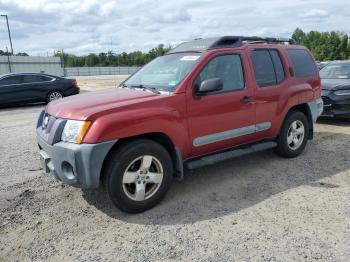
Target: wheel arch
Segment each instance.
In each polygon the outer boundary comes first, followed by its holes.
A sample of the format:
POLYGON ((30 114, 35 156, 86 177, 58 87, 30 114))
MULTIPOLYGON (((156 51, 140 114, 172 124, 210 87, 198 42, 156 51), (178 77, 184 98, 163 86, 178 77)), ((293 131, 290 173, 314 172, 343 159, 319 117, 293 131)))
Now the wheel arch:
POLYGON ((313 124, 313 120, 311 111, 310 107, 308 103, 302 103, 304 104, 299 104, 294 106, 289 109, 285 115, 285 116, 280 128, 281 128, 285 120, 290 112, 295 111, 299 111, 301 112, 307 117, 309 126, 309 135, 308 139, 310 140, 313 139, 313 130, 314 132, 313 124))
POLYGON ((119 149, 122 145, 136 139, 146 139, 151 140, 163 146, 168 152, 171 157, 173 163, 174 169, 174 175, 177 179, 182 180, 184 175, 183 166, 183 162, 182 155, 180 149, 176 147, 172 140, 165 134, 160 132, 155 132, 151 133, 147 133, 140 135, 128 137, 123 138, 118 140, 109 151, 106 156, 104 160, 102 165, 100 178, 100 182, 104 183, 104 179, 103 174, 109 160, 111 159, 112 153, 119 149))

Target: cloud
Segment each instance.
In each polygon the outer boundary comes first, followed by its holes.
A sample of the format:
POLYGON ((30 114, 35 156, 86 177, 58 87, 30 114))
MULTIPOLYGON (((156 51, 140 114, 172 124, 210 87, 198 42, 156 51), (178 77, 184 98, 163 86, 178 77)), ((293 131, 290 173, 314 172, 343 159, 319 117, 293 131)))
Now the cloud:
MULTIPOLYGON (((86 54, 92 52, 106 52, 111 49, 115 52, 127 52, 137 50, 146 51, 160 43, 174 45, 182 41, 202 37, 225 35, 252 35, 289 37, 296 27, 300 27, 306 31, 311 30, 327 31, 332 30, 340 30, 350 34, 350 26, 347 22, 350 16, 350 10, 344 7, 348 6, 348 0, 335 0, 331 2, 323 0, 296 0, 292 1, 254 0, 242 2, 222 0, 171 0, 165 1, 155 0, 19 0, 0 0, 0 11, 8 15, 13 39, 14 52, 28 52, 33 55, 51 53, 55 50, 63 48, 67 52, 78 54, 86 54)), ((8 46, 6 22, 0 18, 0 50, 8 46)))
POLYGON ((328 11, 319 9, 312 9, 310 10, 305 12, 299 15, 302 19, 314 21, 321 21, 325 19, 330 15, 328 11))

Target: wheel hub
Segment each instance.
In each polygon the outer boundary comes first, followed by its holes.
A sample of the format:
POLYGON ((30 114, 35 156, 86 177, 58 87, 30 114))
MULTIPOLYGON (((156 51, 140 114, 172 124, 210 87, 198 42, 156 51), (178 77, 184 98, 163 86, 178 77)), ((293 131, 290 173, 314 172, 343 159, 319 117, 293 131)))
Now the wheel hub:
POLYGON ((161 164, 159 160, 153 156, 144 155, 146 156, 139 157, 132 161, 124 173, 123 180, 123 189, 125 193, 130 199, 138 201, 142 201, 147 199, 154 195, 158 190, 161 184, 163 177, 163 169, 161 164))
POLYGON ((299 120, 295 120, 297 121, 292 122, 288 131, 287 140, 288 146, 293 150, 295 150, 299 148, 303 142, 304 138, 305 131, 304 124, 299 120))

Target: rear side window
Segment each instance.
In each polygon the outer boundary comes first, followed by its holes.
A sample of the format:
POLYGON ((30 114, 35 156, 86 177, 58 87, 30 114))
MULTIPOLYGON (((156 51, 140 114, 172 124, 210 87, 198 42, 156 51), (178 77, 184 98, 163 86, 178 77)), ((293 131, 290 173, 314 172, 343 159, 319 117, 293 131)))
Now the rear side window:
POLYGON ((0 80, 0 85, 6 85, 21 84, 23 83, 23 79, 21 75, 18 75, 14 76, 9 76, 4 78, 0 80))
POLYGON ((273 63, 276 75, 277 83, 278 83, 284 80, 285 76, 285 74, 281 59, 277 50, 269 50, 273 63))
POLYGON ((317 75, 317 71, 316 66, 311 56, 308 51, 301 49, 287 49, 287 52, 292 61, 295 76, 298 77, 304 77, 315 76, 317 75))
POLYGON ((230 91, 239 90, 243 89, 245 84, 241 60, 240 55, 236 55, 232 54, 233 55, 223 55, 213 58, 204 68, 199 75, 199 79, 198 79, 200 83, 205 80, 213 78, 221 78, 223 81, 223 91, 230 91))
POLYGON ((23 77, 24 79, 24 83, 42 82, 46 81, 50 81, 52 79, 50 78, 45 76, 37 75, 24 75, 23 77))
POLYGON ((277 50, 255 50, 251 52, 251 57, 253 64, 255 74, 256 82, 259 87, 271 86, 279 83, 285 78, 285 74, 281 60, 281 59, 277 50))

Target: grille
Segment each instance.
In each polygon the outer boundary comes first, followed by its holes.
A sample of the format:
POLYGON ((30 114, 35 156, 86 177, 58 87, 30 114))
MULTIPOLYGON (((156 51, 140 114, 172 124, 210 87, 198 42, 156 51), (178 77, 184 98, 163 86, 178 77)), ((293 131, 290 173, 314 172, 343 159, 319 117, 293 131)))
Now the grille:
POLYGON ((324 105, 328 105, 332 104, 332 102, 328 97, 322 96, 322 99, 324 103, 324 105))
POLYGON ((51 145, 60 141, 61 136, 66 120, 57 118, 48 114, 45 113, 40 124, 37 128, 37 134, 46 142, 51 145))

